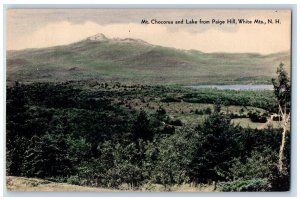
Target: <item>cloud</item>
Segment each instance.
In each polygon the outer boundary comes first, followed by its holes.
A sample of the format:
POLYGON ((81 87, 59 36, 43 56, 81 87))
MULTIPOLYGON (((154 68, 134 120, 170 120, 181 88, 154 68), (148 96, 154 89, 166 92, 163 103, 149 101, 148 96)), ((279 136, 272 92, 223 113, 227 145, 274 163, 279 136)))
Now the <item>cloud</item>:
MULTIPOLYGON (((45 25, 41 26, 32 32, 21 34, 10 31, 7 37, 7 49, 14 49, 37 48, 68 44, 79 41, 97 33, 102 33, 111 38, 115 37, 124 38, 128 37, 141 39, 152 44, 177 48, 182 49, 194 49, 206 52, 256 52, 264 54, 290 50, 290 23, 284 23, 280 26, 276 25, 240 25, 235 27, 233 32, 224 30, 219 26, 210 26, 202 32, 192 32, 180 26, 174 25, 172 29, 162 25, 145 25, 134 23, 125 23, 100 25, 92 21, 86 21, 83 23, 72 23, 68 21, 61 21, 59 22, 52 22, 45 25)), ((192 26, 203 26, 201 25, 189 25, 192 26)))

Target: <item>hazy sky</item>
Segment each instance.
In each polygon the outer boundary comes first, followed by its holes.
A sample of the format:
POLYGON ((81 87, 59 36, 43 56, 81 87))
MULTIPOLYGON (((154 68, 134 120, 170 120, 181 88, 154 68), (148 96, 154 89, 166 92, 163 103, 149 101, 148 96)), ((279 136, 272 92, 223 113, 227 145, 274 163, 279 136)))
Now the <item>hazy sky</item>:
POLYGON ((221 9, 217 10, 201 9, 9 9, 7 12, 7 50, 16 50, 28 48, 36 48, 67 44, 78 41, 98 33, 103 33, 109 38, 118 37, 123 38, 128 37, 142 39, 149 43, 159 45, 184 49, 194 49, 206 52, 256 52, 264 54, 290 50, 291 32, 291 14, 290 10, 269 10, 221 9), (175 25, 141 24, 141 19, 152 20, 150 19, 163 20, 172 20, 174 21, 183 19, 208 20, 226 20, 231 18, 254 20, 280 19, 281 24, 272 24, 262 25, 258 24, 214 25, 203 25, 198 24, 188 25, 175 25))

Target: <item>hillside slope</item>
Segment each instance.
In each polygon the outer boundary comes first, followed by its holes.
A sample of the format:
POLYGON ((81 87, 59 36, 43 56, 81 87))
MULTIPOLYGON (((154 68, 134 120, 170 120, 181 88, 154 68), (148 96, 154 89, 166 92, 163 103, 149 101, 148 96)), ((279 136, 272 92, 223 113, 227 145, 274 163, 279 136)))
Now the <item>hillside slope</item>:
POLYGON ((257 83, 270 83, 271 77, 275 76, 276 69, 280 62, 283 62, 288 69, 290 66, 290 56, 288 52, 284 52, 268 55, 264 55, 249 53, 205 53, 194 50, 182 50, 152 45, 141 40, 128 38, 124 39, 109 39, 102 34, 99 34, 69 45, 35 49, 28 49, 17 51, 7 51, 7 82, 18 80, 25 82, 38 81, 60 81, 84 79, 93 79, 109 81, 116 81, 136 83, 151 84, 157 83, 162 84, 191 84, 212 83, 216 84, 244 83, 250 84, 257 83))

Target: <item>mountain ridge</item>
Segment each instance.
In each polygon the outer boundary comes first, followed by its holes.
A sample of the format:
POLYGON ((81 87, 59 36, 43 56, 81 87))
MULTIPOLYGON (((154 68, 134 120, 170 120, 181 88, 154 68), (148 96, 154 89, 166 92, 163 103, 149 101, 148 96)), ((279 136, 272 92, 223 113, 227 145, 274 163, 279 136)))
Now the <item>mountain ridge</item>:
POLYGON ((7 68, 8 82, 17 80, 25 82, 38 81, 62 81, 88 79, 94 79, 108 81, 118 81, 134 83, 153 84, 191 84, 212 83, 216 84, 243 83, 247 84, 260 83, 270 83, 271 77, 275 75, 276 69, 280 62, 285 62, 286 68, 290 68, 290 56, 289 52, 282 52, 265 55, 254 53, 206 53, 196 50, 184 50, 150 44, 140 39, 124 38, 107 38, 102 32, 83 40, 66 45, 43 48, 28 49, 13 51, 7 51, 7 68))

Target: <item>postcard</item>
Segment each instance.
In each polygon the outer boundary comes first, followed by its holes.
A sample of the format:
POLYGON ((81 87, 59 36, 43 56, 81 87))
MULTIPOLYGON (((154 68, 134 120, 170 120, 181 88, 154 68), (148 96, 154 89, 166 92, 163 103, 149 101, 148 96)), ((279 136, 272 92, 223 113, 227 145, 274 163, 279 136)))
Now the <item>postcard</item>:
POLYGON ((217 8, 93 8, 7 8, 6 16, 6 191, 11 192, 209 192, 285 192, 290 190, 291 144, 291 74, 292 9, 217 8))

